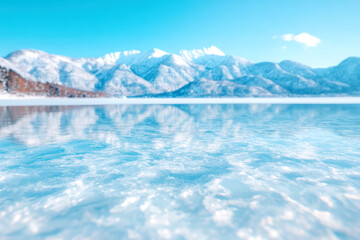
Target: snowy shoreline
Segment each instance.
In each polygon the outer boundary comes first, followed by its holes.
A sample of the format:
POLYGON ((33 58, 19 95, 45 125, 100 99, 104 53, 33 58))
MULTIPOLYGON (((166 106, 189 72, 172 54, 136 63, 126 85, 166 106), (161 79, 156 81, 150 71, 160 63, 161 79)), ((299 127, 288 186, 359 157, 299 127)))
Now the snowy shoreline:
POLYGON ((0 106, 32 106, 71 105, 104 105, 127 104, 360 104, 360 97, 294 97, 272 98, 63 98, 19 97, 15 98, 11 97, 7 98, 3 96, 0 100, 0 106))

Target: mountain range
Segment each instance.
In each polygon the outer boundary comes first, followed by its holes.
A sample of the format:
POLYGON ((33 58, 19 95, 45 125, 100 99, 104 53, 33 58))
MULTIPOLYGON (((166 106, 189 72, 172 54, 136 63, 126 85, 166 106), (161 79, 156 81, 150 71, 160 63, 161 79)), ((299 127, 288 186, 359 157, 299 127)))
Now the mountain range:
POLYGON ((168 53, 159 49, 142 52, 136 50, 110 53, 98 58, 73 58, 51 54, 37 50, 21 50, 13 52, 4 58, 0 58, 0 68, 14 71, 21 77, 30 81, 45 83, 89 92, 102 92, 109 96, 119 97, 123 96, 154 97, 258 97, 281 96, 329 96, 360 95, 360 58, 352 57, 346 59, 336 66, 327 68, 313 68, 292 61, 286 60, 279 63, 267 62, 253 63, 243 58, 224 54, 220 49, 213 46, 207 48, 191 50, 183 50, 176 54, 168 53))

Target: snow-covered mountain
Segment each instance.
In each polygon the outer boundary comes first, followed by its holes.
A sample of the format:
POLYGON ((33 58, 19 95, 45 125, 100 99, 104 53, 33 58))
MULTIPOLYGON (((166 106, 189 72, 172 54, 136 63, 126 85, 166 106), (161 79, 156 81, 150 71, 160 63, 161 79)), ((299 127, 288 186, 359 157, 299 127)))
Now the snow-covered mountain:
POLYGON ((360 95, 360 58, 351 57, 343 61, 337 66, 324 69, 316 69, 291 61, 283 61, 279 63, 265 62, 253 63, 243 58, 224 54, 220 49, 213 46, 207 48, 191 50, 183 50, 176 54, 168 53, 159 49, 152 49, 146 52, 142 52, 135 50, 110 53, 98 58, 73 58, 50 54, 37 50, 20 50, 12 53, 4 58, 0 58, 0 66, 12 69, 25 78, 36 81, 53 83, 73 88, 90 91, 102 91, 113 96, 136 96, 207 97, 246 96, 285 96, 308 95, 360 95))

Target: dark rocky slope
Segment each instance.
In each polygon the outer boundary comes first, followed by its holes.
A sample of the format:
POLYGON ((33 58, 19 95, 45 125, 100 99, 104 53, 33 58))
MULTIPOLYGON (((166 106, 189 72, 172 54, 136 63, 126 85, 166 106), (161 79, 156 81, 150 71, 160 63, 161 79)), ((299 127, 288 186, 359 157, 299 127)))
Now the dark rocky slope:
POLYGON ((80 90, 52 83, 44 83, 25 79, 13 70, 0 66, 0 91, 8 92, 8 93, 20 95, 29 95, 38 96, 57 97, 90 98, 99 97, 107 97, 103 92, 96 92, 80 90))

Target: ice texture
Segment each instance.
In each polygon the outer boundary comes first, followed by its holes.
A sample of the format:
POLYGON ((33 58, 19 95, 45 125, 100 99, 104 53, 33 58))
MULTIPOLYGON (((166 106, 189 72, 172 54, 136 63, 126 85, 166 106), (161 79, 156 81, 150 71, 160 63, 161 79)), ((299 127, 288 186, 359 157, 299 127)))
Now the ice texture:
POLYGON ((82 106, 0 107, 0 239, 7 239, 354 239, 360 238, 360 105, 317 105, 217 104, 139 105, 82 106))

